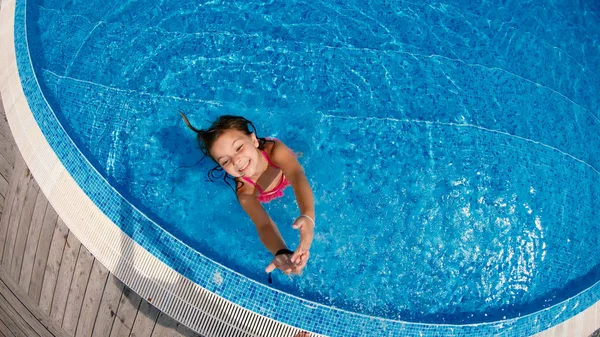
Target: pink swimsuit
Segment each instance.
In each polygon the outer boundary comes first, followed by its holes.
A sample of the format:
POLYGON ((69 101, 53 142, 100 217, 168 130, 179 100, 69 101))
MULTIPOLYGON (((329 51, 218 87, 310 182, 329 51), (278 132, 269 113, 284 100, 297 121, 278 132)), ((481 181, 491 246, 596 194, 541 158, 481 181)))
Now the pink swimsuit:
MULTIPOLYGON (((256 183, 247 177, 242 177, 245 181, 251 183, 260 192, 257 198, 259 202, 263 203, 267 203, 275 199, 283 196, 283 191, 286 187, 290 185, 289 181, 288 181, 283 173, 281 179, 277 186, 270 191, 267 192, 263 191, 261 187, 256 183)), ((273 164, 269 158, 264 150, 260 150, 267 161, 269 166, 276 168, 277 169, 281 169, 277 165, 273 164)))

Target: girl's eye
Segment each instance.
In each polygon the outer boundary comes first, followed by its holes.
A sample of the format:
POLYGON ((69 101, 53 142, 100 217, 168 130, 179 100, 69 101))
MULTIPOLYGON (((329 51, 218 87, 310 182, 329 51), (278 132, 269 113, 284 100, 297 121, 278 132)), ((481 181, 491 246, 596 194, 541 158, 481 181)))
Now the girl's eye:
POLYGON ((223 161, 221 164, 221 166, 226 166, 229 162, 229 160, 225 160, 227 161, 223 161))
POLYGON ((235 151, 238 152, 243 148, 243 145, 242 144, 239 148, 238 146, 238 149, 235 151))

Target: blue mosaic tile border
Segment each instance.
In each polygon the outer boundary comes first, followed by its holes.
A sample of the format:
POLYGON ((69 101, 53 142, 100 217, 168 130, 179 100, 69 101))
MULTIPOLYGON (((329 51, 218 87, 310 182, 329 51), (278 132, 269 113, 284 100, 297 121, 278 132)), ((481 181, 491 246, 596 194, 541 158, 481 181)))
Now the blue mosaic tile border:
POLYGON ((96 205, 104 213, 129 236, 160 260, 199 285, 243 307, 273 319, 304 329, 330 336, 421 336, 425 337, 440 336, 528 336, 544 330, 568 319, 600 300, 600 282, 566 301, 532 314, 517 318, 488 323, 465 325, 440 325, 412 323, 366 316, 325 306, 301 299, 257 283, 212 261, 179 241, 141 213, 116 192, 82 155, 59 122, 43 96, 32 66, 27 43, 26 10, 27 0, 16 0, 14 38, 20 80, 30 108, 47 141, 72 177, 96 205), (221 274, 223 282, 219 284, 212 282, 216 271, 221 274))

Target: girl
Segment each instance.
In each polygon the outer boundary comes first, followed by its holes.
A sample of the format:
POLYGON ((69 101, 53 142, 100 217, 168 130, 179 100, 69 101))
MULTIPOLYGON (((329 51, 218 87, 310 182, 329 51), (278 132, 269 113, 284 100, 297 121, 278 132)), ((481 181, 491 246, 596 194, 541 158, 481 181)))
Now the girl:
POLYGON ((235 192, 240 203, 255 225, 261 242, 275 256, 266 269, 267 274, 278 268, 286 274, 299 274, 305 266, 310 256, 309 250, 314 236, 314 220, 315 216, 313 196, 310 186, 302 168, 293 152, 279 140, 266 138, 258 138, 253 124, 243 117, 227 115, 221 116, 206 130, 198 129, 192 126, 186 116, 181 114, 187 126, 196 133, 203 153, 219 165, 209 172, 209 178, 214 177, 214 170, 222 170, 226 172, 224 178, 233 177, 236 186, 235 192), (294 221, 293 228, 300 230, 300 243, 294 252, 288 249, 275 224, 261 204, 282 196, 285 188, 291 184, 294 191, 301 215, 294 221))

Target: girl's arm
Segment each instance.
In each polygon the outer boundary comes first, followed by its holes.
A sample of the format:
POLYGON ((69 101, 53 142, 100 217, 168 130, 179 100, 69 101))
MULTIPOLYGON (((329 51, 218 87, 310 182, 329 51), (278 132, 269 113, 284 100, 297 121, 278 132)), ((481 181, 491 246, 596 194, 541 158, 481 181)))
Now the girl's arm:
POLYGON ((274 257, 270 264, 266 268, 266 272, 269 273, 277 268, 281 270, 286 274, 299 272, 296 266, 292 263, 290 254, 283 254, 276 256, 276 254, 279 250, 286 249, 287 247, 277 227, 255 196, 246 194, 238 193, 238 199, 242 207, 247 213, 255 225, 260 239, 264 246, 272 253, 274 257))
POLYGON ((283 239, 277 227, 255 196, 244 194, 238 194, 238 199, 242 207, 249 216, 256 227, 259 237, 264 246, 274 255, 275 255, 277 251, 287 248, 283 239))
MULTIPOLYGON (((300 214, 305 215, 315 220, 314 200, 312 191, 303 169, 299 163, 296 156, 293 151, 280 141, 276 141, 271 152, 271 160, 282 169, 285 176, 288 180, 293 188, 300 212, 300 214)), ((300 224, 300 241, 299 248, 307 251, 311 246, 314 234, 314 223, 303 216, 297 220, 300 224)))
POLYGON ((280 141, 276 141, 271 152, 271 160, 280 167, 293 188, 301 214, 307 215, 314 219, 315 215, 313 195, 310 185, 305 175, 303 168, 299 163, 296 156, 293 151, 280 141))

